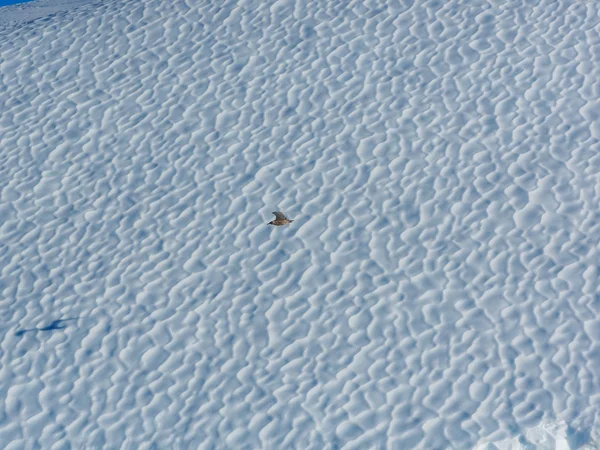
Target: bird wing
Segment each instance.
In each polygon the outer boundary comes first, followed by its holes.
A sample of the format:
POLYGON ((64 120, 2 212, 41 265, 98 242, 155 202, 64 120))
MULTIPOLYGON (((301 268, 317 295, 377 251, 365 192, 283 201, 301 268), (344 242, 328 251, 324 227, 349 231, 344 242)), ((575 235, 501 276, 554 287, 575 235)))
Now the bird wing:
POLYGON ((286 220, 286 219, 285 215, 281 212, 277 211, 271 213, 274 214, 276 218, 276 220, 286 220))

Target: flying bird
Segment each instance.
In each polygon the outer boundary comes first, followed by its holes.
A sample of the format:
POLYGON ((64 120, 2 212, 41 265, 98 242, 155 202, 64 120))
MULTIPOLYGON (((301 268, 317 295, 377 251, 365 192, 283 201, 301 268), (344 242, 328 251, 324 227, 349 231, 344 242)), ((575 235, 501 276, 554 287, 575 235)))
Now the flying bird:
POLYGON ((295 220, 291 220, 286 217, 282 212, 277 211, 275 212, 271 213, 275 215, 275 220, 272 221, 268 223, 269 225, 280 226, 288 224, 293 222, 295 220))

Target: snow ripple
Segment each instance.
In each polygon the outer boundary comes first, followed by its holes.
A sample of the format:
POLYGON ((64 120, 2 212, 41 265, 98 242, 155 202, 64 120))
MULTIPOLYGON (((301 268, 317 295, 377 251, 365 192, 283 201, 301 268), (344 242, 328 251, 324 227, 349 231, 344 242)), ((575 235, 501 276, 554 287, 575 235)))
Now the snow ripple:
POLYGON ((155 2, 149 0, 88 5, 28 23, 4 23, 0 29, 0 314, 0 440, 7 448, 366 449, 460 449, 509 438, 557 417, 580 431, 592 426, 599 407, 600 359, 598 272, 600 158, 598 116, 598 5, 592 2, 365 2, 289 1, 155 2), (283 210, 296 222, 279 230, 265 226, 272 210, 283 210))

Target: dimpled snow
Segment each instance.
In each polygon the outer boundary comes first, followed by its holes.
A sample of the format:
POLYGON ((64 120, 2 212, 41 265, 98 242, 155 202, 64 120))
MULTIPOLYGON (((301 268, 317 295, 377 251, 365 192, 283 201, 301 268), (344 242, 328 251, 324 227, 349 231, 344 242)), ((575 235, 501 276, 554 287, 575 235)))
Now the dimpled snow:
POLYGON ((0 9, 0 445, 4 449, 298 449, 302 450, 564 448, 597 448, 600 436, 600 299, 598 279, 600 228, 600 3, 592 1, 398 0, 73 1, 30 3, 0 9), (272 211, 282 211, 295 222, 281 227, 268 226, 272 211))

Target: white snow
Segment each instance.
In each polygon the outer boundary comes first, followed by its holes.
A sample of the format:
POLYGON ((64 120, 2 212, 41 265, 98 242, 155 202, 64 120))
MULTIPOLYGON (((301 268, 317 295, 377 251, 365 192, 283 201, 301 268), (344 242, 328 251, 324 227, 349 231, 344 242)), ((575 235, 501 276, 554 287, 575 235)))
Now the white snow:
POLYGON ((58 1, 0 8, 0 449, 428 449, 588 449, 600 446, 597 424, 600 402, 600 291, 598 284, 600 229, 600 3, 585 1, 384 0, 58 1), (266 225, 278 209, 296 221, 281 228, 266 225))
POLYGON ((13 27, 18 23, 27 22, 56 15, 93 2, 93 0, 38 0, 33 2, 28 1, 24 3, 19 3, 0 8, 0 25, 11 23, 13 27))

